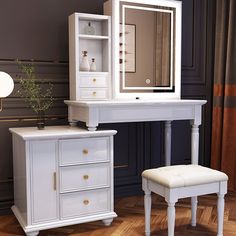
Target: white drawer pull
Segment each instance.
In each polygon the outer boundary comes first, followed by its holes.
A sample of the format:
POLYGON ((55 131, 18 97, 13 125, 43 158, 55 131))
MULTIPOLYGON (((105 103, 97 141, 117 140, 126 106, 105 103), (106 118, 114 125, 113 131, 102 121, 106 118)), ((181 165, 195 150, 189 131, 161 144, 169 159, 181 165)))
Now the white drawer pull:
POLYGON ((88 150, 87 149, 83 149, 83 154, 86 155, 88 154, 88 150))
POLYGON ((84 205, 88 205, 89 204, 89 200, 85 200, 83 201, 84 205))
POLYGON ((86 180, 90 177, 88 175, 84 175, 83 178, 85 180, 86 180))

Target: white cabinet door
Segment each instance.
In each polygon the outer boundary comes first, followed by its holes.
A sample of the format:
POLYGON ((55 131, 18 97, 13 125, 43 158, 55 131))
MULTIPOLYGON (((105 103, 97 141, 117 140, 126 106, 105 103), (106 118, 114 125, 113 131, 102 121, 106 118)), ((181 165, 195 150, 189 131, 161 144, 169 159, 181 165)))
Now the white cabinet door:
POLYGON ((31 186, 31 201, 32 208, 31 212, 32 218, 32 223, 36 223, 52 221, 58 219, 57 208, 57 202, 56 181, 55 176, 57 163, 56 159, 57 145, 57 141, 31 141, 30 144, 31 178, 30 182, 31 186))

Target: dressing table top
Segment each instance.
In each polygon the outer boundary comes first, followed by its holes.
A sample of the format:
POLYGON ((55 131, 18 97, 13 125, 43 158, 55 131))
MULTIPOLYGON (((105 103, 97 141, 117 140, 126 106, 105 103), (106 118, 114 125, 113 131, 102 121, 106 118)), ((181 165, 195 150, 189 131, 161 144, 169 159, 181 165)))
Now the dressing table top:
POLYGON ((76 123, 77 121, 81 121, 86 123, 86 125, 90 131, 94 131, 100 123, 135 122, 158 121, 186 120, 190 120, 193 125, 201 125, 201 113, 202 107, 206 102, 206 100, 183 100, 179 99, 177 100, 121 100, 99 101, 64 101, 68 106, 69 121, 71 125, 76 123))

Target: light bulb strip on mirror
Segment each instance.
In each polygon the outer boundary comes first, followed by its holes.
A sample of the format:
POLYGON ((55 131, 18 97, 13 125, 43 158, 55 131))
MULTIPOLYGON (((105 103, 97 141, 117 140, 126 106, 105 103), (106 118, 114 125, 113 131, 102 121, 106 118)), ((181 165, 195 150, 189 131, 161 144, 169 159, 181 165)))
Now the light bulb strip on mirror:
POLYGON ((122 89, 125 90, 166 90, 173 91, 174 93, 173 84, 173 33, 174 35, 173 28, 173 10, 161 9, 152 8, 129 5, 122 5, 122 29, 125 33, 120 32, 120 36, 122 36, 122 42, 120 46, 122 46, 122 50, 120 50, 121 55, 122 53, 122 58, 120 59, 120 63, 122 63, 122 81, 123 81, 122 85, 122 89), (127 74, 125 70, 125 63, 129 63, 126 59, 126 55, 128 54, 125 47, 126 43, 125 37, 128 33, 125 28, 126 22, 125 23, 126 13, 126 9, 134 9, 148 11, 161 12, 167 13, 171 15, 171 36, 170 34, 171 40, 170 38, 171 43, 170 62, 170 72, 169 86, 164 85, 160 86, 151 86, 145 87, 141 86, 135 86, 129 87, 131 86, 126 86, 126 78, 127 74))

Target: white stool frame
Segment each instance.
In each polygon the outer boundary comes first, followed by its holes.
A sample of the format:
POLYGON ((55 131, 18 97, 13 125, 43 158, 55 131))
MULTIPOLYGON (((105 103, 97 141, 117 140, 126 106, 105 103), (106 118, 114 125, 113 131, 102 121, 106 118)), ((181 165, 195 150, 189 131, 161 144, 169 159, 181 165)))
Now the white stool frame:
POLYGON ((142 180, 142 187, 145 194, 144 198, 145 216, 145 235, 150 236, 151 232, 150 228, 151 210, 151 191, 159 195, 163 196, 168 204, 168 208, 167 212, 168 216, 168 236, 174 236, 175 220, 175 204, 180 198, 184 198, 191 197, 191 202, 192 218, 191 225, 196 226, 197 196, 215 193, 219 196, 218 197, 217 208, 218 222, 217 236, 223 236, 223 230, 224 208, 224 196, 227 192, 227 181, 219 181, 207 184, 203 184, 192 186, 183 187, 175 188, 169 188, 154 182, 143 177, 142 180))

